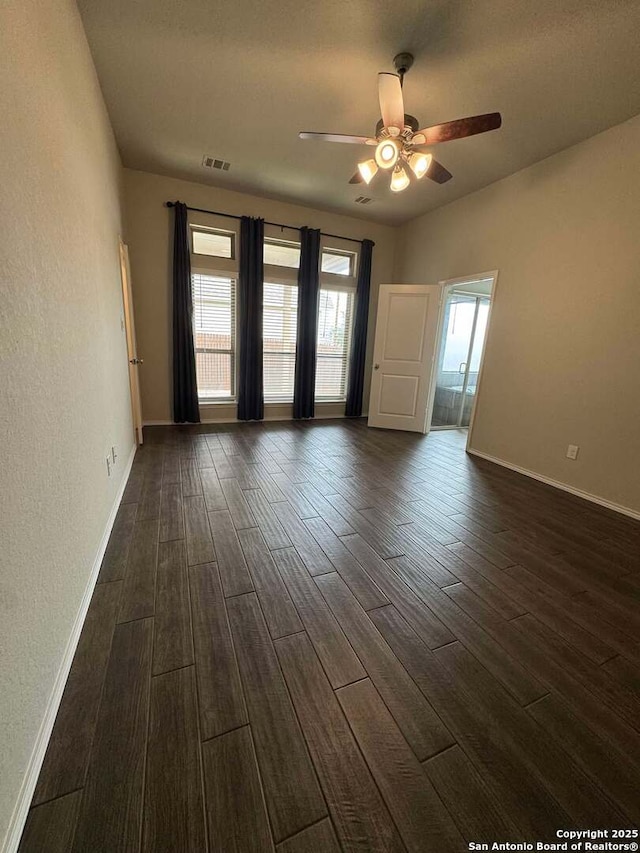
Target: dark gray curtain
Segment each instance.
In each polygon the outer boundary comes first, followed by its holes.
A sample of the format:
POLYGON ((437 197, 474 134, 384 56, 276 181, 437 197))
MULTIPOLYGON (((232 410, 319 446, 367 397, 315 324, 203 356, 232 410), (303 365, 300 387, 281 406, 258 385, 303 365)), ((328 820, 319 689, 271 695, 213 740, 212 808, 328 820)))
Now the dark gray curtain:
POLYGON ((298 278, 298 304, 297 333, 293 412, 293 418, 313 418, 316 370, 317 327, 318 317, 319 287, 320 230, 304 227, 300 229, 301 241, 301 251, 298 278))
POLYGON ((176 201, 174 208, 173 286, 173 408, 174 422, 179 423, 189 422, 200 423, 197 387, 193 332, 193 307, 187 213, 187 208, 185 204, 176 201))
POLYGON ((238 374, 237 378, 238 400, 238 420, 261 420, 264 415, 263 384, 263 344, 262 340, 263 320, 263 264, 264 220, 257 218, 241 217, 239 278, 237 306, 238 310, 238 374))
POLYGON ((345 414, 352 417, 360 417, 362 413, 362 405, 369 305, 370 281, 371 273, 373 242, 366 239, 362 241, 357 282, 355 316, 353 335, 352 339, 348 386, 345 414))

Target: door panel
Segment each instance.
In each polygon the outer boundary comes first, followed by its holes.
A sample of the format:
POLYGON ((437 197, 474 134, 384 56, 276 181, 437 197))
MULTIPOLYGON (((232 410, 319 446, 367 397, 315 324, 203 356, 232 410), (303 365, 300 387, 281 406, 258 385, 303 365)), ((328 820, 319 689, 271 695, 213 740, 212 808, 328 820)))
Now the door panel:
POLYGON ((474 404, 480 367, 484 348, 490 305, 490 300, 486 298, 478 298, 477 312, 467 376, 462 414, 460 418, 460 424, 463 428, 469 426, 474 404))
POLYGON ((381 285, 374 348, 374 366, 371 384, 371 397, 368 425, 374 427, 426 432, 426 413, 435 343, 441 287, 428 285, 381 285))
POLYGON ((450 291, 445 298, 443 313, 442 332, 440 351, 436 372, 434 400, 431 421, 431 427, 457 426, 465 393, 465 383, 476 312, 476 298, 450 291))
POLYGON ((440 429, 468 427, 475 399, 476 388, 489 312, 490 299, 484 296, 457 292, 454 288, 447 293, 444 301, 439 354, 435 371, 433 403, 431 417, 431 427, 440 429))
POLYGON ((380 402, 380 410, 382 414, 392 415, 396 414, 411 417, 415 416, 419 382, 418 377, 410 376, 399 376, 384 374, 381 379, 380 402))
POLYGON ((422 358, 428 300, 421 294, 408 294, 391 292, 389 296, 387 321, 382 359, 389 361, 421 362, 422 358))

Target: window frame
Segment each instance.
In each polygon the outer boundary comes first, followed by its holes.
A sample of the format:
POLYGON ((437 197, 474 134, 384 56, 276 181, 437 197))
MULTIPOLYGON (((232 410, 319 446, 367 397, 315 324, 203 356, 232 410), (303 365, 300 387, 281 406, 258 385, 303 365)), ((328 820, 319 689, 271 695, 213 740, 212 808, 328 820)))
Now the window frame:
MULTIPOLYGON (((263 298, 262 302, 263 310, 263 385, 264 387, 265 367, 264 334, 264 284, 276 284, 295 288, 296 301, 297 305, 299 267, 292 267, 263 263, 263 298)), ((298 239, 287 240, 282 229, 276 226, 265 225, 264 234, 265 243, 296 245, 299 249, 301 244, 297 230, 292 231, 298 239)), ((263 392, 265 405, 274 405, 293 404, 293 388, 291 396, 270 396, 263 392)), ((296 347, 297 345, 297 327, 296 329, 296 347)))
MULTIPOLYGON (((299 267, 284 266, 273 264, 268 264, 263 262, 263 281, 270 283, 293 283, 297 285, 298 277, 299 267)), ((297 239, 288 240, 284 235, 284 231, 280 227, 269 225, 264 225, 264 242, 267 243, 295 246, 300 249, 301 244, 297 230, 292 229, 297 237, 297 239)))
POLYGON ((230 396, 224 396, 209 397, 201 395, 198 388, 198 402, 204 405, 217 404, 229 404, 237 402, 237 336, 238 328, 237 305, 237 293, 238 277, 226 272, 191 268, 192 282, 192 302, 193 300, 193 276, 198 275, 229 279, 231 283, 233 302, 231 311, 233 319, 233 325, 231 329, 231 337, 232 345, 229 349, 196 348, 195 337, 196 333, 195 324, 195 302, 193 302, 194 310, 193 322, 194 344, 194 358, 197 358, 198 353, 213 353, 230 354, 230 378, 231 392, 230 396))
POLYGON ((350 280, 355 278, 359 253, 350 249, 339 248, 328 244, 332 239, 334 243, 336 238, 327 238, 327 245, 321 245, 320 258, 320 274, 335 276, 344 280, 350 280), (340 257, 345 257, 349 259, 349 274, 347 275, 322 270, 322 260, 325 253, 340 257))
MULTIPOLYGON (((351 346, 353 338, 356 308, 357 274, 360 258, 360 244, 349 241, 323 235, 321 239, 319 264, 320 268, 320 290, 331 290, 350 294, 352 298, 350 321, 346 330, 347 345, 344 358, 345 364, 345 373, 344 396, 336 397, 316 397, 314 388, 314 401, 319 404, 330 403, 345 403, 347 398, 349 373, 351 360, 351 346), (322 255, 324 251, 352 256, 351 272, 350 276, 326 272, 322 272, 322 255)), ((316 337, 316 363, 318 358, 318 337, 316 337)))
POLYGON ((285 239, 281 236, 277 237, 271 236, 267 231, 271 232, 272 227, 265 225, 265 230, 263 252, 263 265, 265 269, 274 270, 288 270, 295 273, 296 282, 299 266, 294 266, 274 264, 269 264, 264 261, 264 246, 270 245, 297 249, 299 253, 301 250, 301 244, 300 240, 289 240, 285 239))
MULTIPOLYGON (((233 279, 234 285, 234 310, 233 349, 220 352, 230 353, 233 370, 233 396, 226 398, 197 396, 201 405, 229 405, 237 402, 237 343, 238 337, 237 292, 239 273, 240 220, 232 218, 189 210, 188 222, 189 230, 189 244, 192 274, 207 275, 233 279), (231 258, 193 253, 193 230, 207 231, 229 235, 231 239, 231 258)), ((348 328, 345 358, 345 380, 344 397, 316 397, 314 388, 314 399, 317 404, 344 403, 348 392, 348 381, 356 308, 356 294, 357 276, 360 260, 360 243, 322 235, 320 243, 319 272, 319 290, 331 290, 352 294, 351 315, 348 328), (322 271, 322 255, 324 251, 353 257, 350 276, 322 271)), ((295 286, 297 291, 299 268, 263 263, 263 284, 279 284, 295 286)), ((299 235, 295 229, 290 229, 298 239, 289 239, 284 235, 290 230, 265 224, 264 235, 265 242, 300 245, 299 235)), ((265 396, 265 405, 291 404, 292 398, 269 397, 265 396)), ((318 356, 318 339, 316 335, 316 359, 318 356)))
POLYGON ((193 223, 189 219, 189 244, 190 254, 192 258, 199 259, 206 258, 218 261, 236 261, 237 255, 237 234, 236 230, 225 229, 193 223), (194 233, 212 234, 220 236, 228 237, 230 241, 230 257, 195 252, 194 233))
POLYGON ((234 277, 237 282, 239 271, 239 261, 238 256, 240 221, 212 214, 207 214, 196 211, 188 211, 189 247, 192 273, 196 271, 205 274, 234 277), (192 230, 210 231, 232 235, 232 253, 233 257, 229 258, 218 256, 199 254, 193 252, 192 230))
MULTIPOLYGON (((296 275, 292 276, 268 275, 263 275, 263 298, 262 302, 263 310, 263 387, 264 385, 265 361, 264 338, 265 334, 264 319, 264 284, 271 284, 289 287, 295 290, 296 306, 296 349, 294 349, 294 370, 295 368, 295 356, 297 349, 297 308, 298 290, 297 269, 284 267, 276 267, 272 265, 268 265, 270 269, 283 270, 288 270, 296 275)), ((290 396, 274 395, 269 395, 263 390, 264 400, 265 404, 288 404, 293 402, 293 398, 294 388, 290 396)), ((282 351, 277 354, 284 355, 289 355, 287 351, 282 351)))
MULTIPOLYGON (((213 350, 213 352, 229 353, 231 366, 231 387, 232 395, 228 397, 208 397, 201 395, 198 388, 198 400, 201 405, 232 405, 237 403, 237 361, 238 357, 237 346, 238 335, 237 290, 239 278, 239 241, 240 221, 232 218, 188 210, 189 244, 191 267, 191 275, 201 275, 231 279, 233 283, 234 304, 232 310, 235 327, 231 330, 233 347, 229 350, 213 350), (232 258, 193 253, 193 230, 227 234, 231 236, 232 258)), ((195 324, 194 327, 194 357, 200 351, 195 346, 195 324)), ((192 301, 193 299, 193 277, 192 279, 192 301)), ((195 323, 195 303, 194 305, 194 325, 195 323)))
MULTIPOLYGON (((354 326, 356 293, 354 288, 339 288, 336 286, 327 287, 321 286, 320 291, 340 293, 345 293, 350 301, 349 316, 347 325, 345 329, 345 340, 344 355, 340 356, 319 352, 319 330, 316 337, 316 366, 320 358, 334 358, 344 362, 344 385, 343 394, 339 396, 334 395, 318 396, 314 387, 314 401, 317 403, 341 403, 346 402, 348 389, 349 371, 351 360, 351 348, 354 326)), ((317 381, 317 371, 316 373, 316 383, 317 381)))

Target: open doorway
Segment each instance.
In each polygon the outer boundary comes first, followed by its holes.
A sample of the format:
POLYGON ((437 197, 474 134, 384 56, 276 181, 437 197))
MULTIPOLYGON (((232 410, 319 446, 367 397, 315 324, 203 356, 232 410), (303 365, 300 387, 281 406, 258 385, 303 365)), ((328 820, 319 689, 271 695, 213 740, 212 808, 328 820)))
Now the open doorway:
POLYGON ((432 383, 432 400, 430 428, 434 430, 455 429, 467 429, 471 422, 476 401, 485 343, 494 291, 495 273, 490 273, 444 283, 435 366, 432 383))

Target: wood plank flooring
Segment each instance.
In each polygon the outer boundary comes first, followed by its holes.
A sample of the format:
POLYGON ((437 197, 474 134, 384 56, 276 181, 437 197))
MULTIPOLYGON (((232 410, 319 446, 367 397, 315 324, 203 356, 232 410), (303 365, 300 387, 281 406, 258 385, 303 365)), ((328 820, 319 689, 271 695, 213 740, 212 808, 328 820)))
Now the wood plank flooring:
POLYGON ((20 849, 24 853, 152 853, 334 853, 342 851, 424 851, 462 853, 471 842, 556 840, 557 829, 631 829, 640 822, 640 523, 465 454, 463 432, 436 432, 428 436, 371 430, 361 421, 339 421, 147 428, 119 510, 31 806, 20 849))

